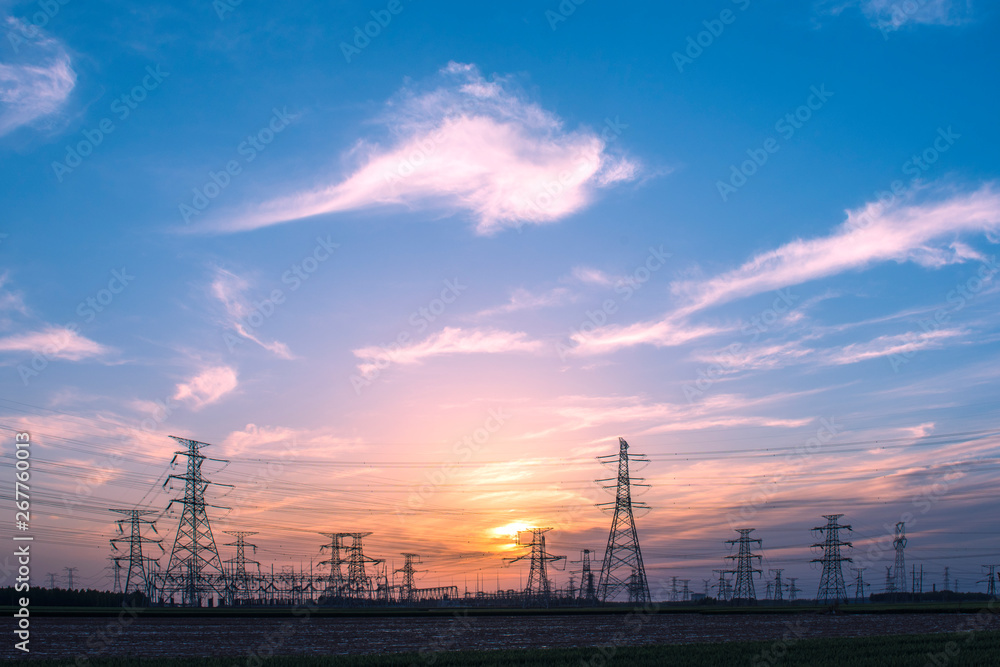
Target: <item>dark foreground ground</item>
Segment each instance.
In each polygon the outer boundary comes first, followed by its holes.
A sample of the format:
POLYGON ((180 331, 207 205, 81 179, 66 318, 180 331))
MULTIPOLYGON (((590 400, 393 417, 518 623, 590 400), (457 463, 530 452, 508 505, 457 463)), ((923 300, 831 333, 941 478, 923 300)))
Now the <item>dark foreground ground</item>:
MULTIPOLYGON (((975 631, 945 634, 847 638, 825 638, 779 641, 738 642, 564 649, 528 649, 477 651, 412 652, 395 654, 321 657, 290 656, 225 658, 108 658, 76 663, 102 667, 122 667, 134 665, 157 667, 231 666, 236 665, 280 667, 422 667, 431 665, 443 667, 487 667, 515 665, 530 667, 590 667, 621 666, 650 667, 668 665, 712 667, 738 665, 757 667, 783 665, 806 665, 818 667, 899 667, 914 665, 928 667, 997 665, 1000 661, 1000 631, 975 631)), ((72 661, 30 661, 32 665, 68 665, 72 661)), ((15 664, 15 661, 0 661, 0 664, 15 664)))
POLYGON ((135 665, 138 658, 159 658, 148 665, 199 664, 236 665, 436 665, 571 664, 575 665, 630 664, 834 664, 817 660, 836 659, 837 664, 920 664, 927 664, 927 654, 940 657, 931 665, 980 664, 1000 665, 1000 612, 985 609, 978 613, 838 614, 827 613, 560 615, 467 616, 460 612, 429 618, 288 616, 280 618, 186 617, 126 616, 32 618, 30 656, 14 650, 12 634, 0 649, 0 659, 57 659, 50 664, 135 665), (176 658, 216 658, 187 663, 168 662, 176 658), (339 661, 330 656, 364 656, 339 661), (903 661, 886 662, 894 655, 903 661), (945 633, 961 633, 950 639, 945 633), (856 638, 837 642, 832 638, 856 638))

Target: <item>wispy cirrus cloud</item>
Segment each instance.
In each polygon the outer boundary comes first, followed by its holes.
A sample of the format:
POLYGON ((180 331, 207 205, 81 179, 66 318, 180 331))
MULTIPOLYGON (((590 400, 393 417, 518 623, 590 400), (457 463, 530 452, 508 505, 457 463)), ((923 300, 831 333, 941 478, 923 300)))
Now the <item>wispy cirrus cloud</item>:
POLYGON ((185 382, 177 384, 173 399, 189 403, 193 409, 198 410, 217 401, 221 398, 235 389, 238 385, 237 372, 230 366, 217 366, 207 367, 185 382))
POLYGON ((313 457, 331 456, 339 452, 359 449, 362 445, 362 440, 356 437, 352 438, 339 437, 331 435, 324 429, 313 430, 274 426, 260 426, 250 423, 240 430, 231 432, 221 444, 226 456, 237 456, 262 455, 273 457, 278 453, 282 455, 313 457))
POLYGON ((417 364, 429 358, 445 355, 464 354, 499 354, 517 352, 535 352, 541 349, 543 342, 530 339, 525 332, 512 332, 493 329, 467 329, 452 327, 447 327, 422 341, 406 346, 389 349, 377 346, 371 346, 354 350, 354 355, 363 361, 357 365, 359 372, 364 376, 376 373, 386 362, 402 364, 417 364))
POLYGON ((20 19, 8 15, 3 21, 8 38, 4 40, 8 47, 0 63, 0 137, 16 129, 53 114, 61 110, 76 84, 76 74, 73 69, 71 59, 64 45, 58 40, 47 35, 35 26, 30 26, 20 19))
POLYGON ((358 165, 351 174, 265 202, 221 224, 224 230, 251 229, 328 213, 392 204, 471 214, 478 234, 491 234, 508 227, 554 222, 590 205, 599 189, 636 178, 640 170, 637 162, 611 153, 601 135, 590 129, 567 130, 562 120, 514 90, 511 78, 495 77, 488 81, 473 64, 448 63, 430 88, 405 87, 388 105, 379 122, 392 138, 384 143, 361 140, 350 153, 358 165))
POLYGON ((255 312, 262 322, 265 318, 245 295, 250 286, 247 280, 233 273, 217 267, 210 288, 210 293, 225 306, 228 317, 225 324, 233 329, 242 337, 252 341, 280 358, 289 360, 296 358, 286 344, 280 341, 266 342, 253 333, 254 326, 251 318, 255 312))
POLYGON ((507 303, 480 311, 475 315, 479 317, 486 317, 494 315, 507 314, 514 312, 561 305, 572 299, 572 293, 566 288, 559 287, 540 293, 533 293, 523 288, 519 288, 513 291, 507 303))
POLYGON ((858 8, 873 28, 877 28, 886 35, 909 25, 925 25, 958 26, 968 21, 972 13, 972 3, 968 0, 835 0, 831 2, 820 3, 820 10, 825 13, 837 15, 849 8, 858 8))
POLYGON ((77 331, 68 327, 49 325, 40 330, 0 337, 0 352, 40 353, 51 359, 77 361, 105 356, 114 350, 82 335, 77 331))
POLYGON ((874 202, 847 212, 847 219, 828 235, 812 239, 797 239, 770 251, 758 254, 737 268, 703 280, 684 280, 673 283, 670 288, 680 302, 676 308, 658 320, 601 328, 590 333, 574 335, 577 354, 603 353, 639 344, 673 346, 720 332, 719 328, 691 323, 690 318, 694 314, 732 301, 892 261, 898 263, 912 262, 928 268, 935 268, 981 258, 978 253, 959 240, 961 236, 979 233, 993 239, 1000 228, 1000 197, 993 182, 971 192, 958 192, 943 187, 919 189, 889 204, 874 202))

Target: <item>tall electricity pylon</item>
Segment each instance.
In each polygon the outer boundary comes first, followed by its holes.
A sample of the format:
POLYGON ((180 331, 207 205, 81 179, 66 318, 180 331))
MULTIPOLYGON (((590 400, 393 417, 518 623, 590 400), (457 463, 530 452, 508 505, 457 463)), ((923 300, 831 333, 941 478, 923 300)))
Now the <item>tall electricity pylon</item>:
POLYGON ((895 579, 892 570, 892 566, 886 566, 886 574, 884 586, 884 593, 896 593, 895 583, 895 579))
POLYGON ((257 566, 257 574, 260 575, 260 562, 253 560, 247 560, 245 553, 246 546, 250 546, 255 554, 257 549, 256 545, 246 543, 245 538, 258 533, 250 531, 223 531, 236 537, 236 542, 227 544, 224 546, 236 546, 236 557, 225 561, 225 562, 233 565, 233 571, 229 582, 230 604, 234 604, 238 600, 251 600, 253 596, 253 588, 251 584, 251 578, 246 569, 247 562, 257 566))
POLYGON ((624 438, 619 438, 619 454, 597 457, 603 463, 612 463, 617 456, 618 473, 616 478, 602 479, 597 482, 616 482, 603 488, 616 488, 616 500, 612 503, 602 503, 597 506, 607 509, 614 505, 614 513, 596 595, 600 602, 606 602, 625 592, 632 604, 643 604, 651 601, 648 583, 642 557, 633 513, 633 509, 649 509, 645 503, 633 502, 631 496, 631 486, 649 486, 635 483, 643 480, 629 476, 629 461, 648 463, 649 459, 642 455, 628 454, 628 444, 624 438))
POLYGON ((798 578, 794 577, 789 577, 789 602, 797 600, 797 593, 801 592, 801 589, 796 586, 796 582, 798 578))
POLYGON ((401 590, 401 600, 407 602, 412 602, 414 598, 415 582, 415 573, 414 564, 419 562, 419 554, 409 553, 403 553, 405 561, 403 567, 394 571, 394 573, 403 572, 403 582, 401 590))
POLYGON ((856 574, 855 583, 855 602, 860 603, 865 602, 865 588, 871 586, 864 582, 863 573, 866 568, 862 567, 863 568, 852 568, 856 574))
POLYGON ((725 575, 731 572, 729 570, 721 569, 712 571, 718 574, 718 583, 714 586, 717 590, 718 600, 727 601, 731 599, 731 584, 725 575))
POLYGON ((171 465, 175 464, 178 456, 187 456, 187 467, 185 475, 170 475, 164 483, 164 488, 173 480, 183 481, 185 485, 184 499, 172 499, 168 506, 181 502, 183 509, 165 577, 171 593, 178 591, 181 595, 181 603, 187 606, 201 606, 202 594, 212 592, 222 594, 225 590, 225 574, 205 508, 229 509, 206 504, 204 493, 209 484, 220 485, 203 478, 202 465, 207 460, 228 462, 221 459, 212 459, 201 453, 202 449, 210 444, 169 435, 188 449, 175 452, 171 465))
POLYGON ((987 595, 992 599, 996 597, 996 582, 997 580, 996 565, 983 565, 982 567, 988 570, 988 573, 985 580, 982 580, 976 583, 987 583, 987 595))
POLYGON ((741 536, 737 539, 725 541, 730 545, 738 545, 738 554, 725 557, 728 559, 737 561, 737 569, 728 571, 736 574, 735 587, 733 593, 732 601, 738 603, 743 602, 748 603, 756 600, 753 578, 754 574, 761 574, 763 570, 753 567, 753 560, 761 561, 761 555, 752 553, 752 546, 755 542, 760 547, 763 540, 751 538, 750 534, 755 528, 736 529, 741 536))
POLYGON ((322 545, 320 551, 324 549, 330 549, 330 559, 319 562, 319 566, 329 564, 331 568, 325 592, 326 598, 333 598, 342 597, 345 593, 346 588, 342 566, 346 561, 342 555, 341 533, 319 533, 331 540, 330 544, 322 545))
POLYGON ((354 532, 352 533, 339 533, 340 543, 340 548, 348 553, 343 562, 347 562, 348 570, 344 590, 345 596, 357 599, 371 599, 373 592, 373 588, 369 577, 366 572, 366 564, 384 564, 384 559, 371 558, 363 553, 363 538, 373 534, 369 532, 354 532), (351 542, 348 546, 344 543, 345 538, 350 538, 351 542))
POLYGON ((594 574, 592 570, 592 561, 591 557, 592 551, 584 548, 581 552, 581 557, 579 561, 572 561, 576 564, 581 564, 581 569, 573 572, 581 574, 579 594, 579 599, 591 603, 596 602, 596 587, 594 574))
POLYGON ((148 595, 152 587, 152 578, 146 567, 146 563, 142 551, 142 544, 155 544, 164 552, 160 539, 151 539, 141 535, 141 529, 144 524, 151 527, 154 533, 158 534, 154 521, 142 518, 156 513, 150 510, 126 509, 109 509, 111 511, 128 517, 116 521, 118 534, 124 536, 114 538, 109 541, 116 552, 120 542, 129 544, 128 568, 123 589, 120 585, 117 567, 115 571, 116 579, 116 587, 123 593, 128 594, 136 590, 148 595), (129 522, 129 536, 125 537, 124 523, 129 522))
POLYGON ((775 574, 775 576, 772 600, 777 601, 784 601, 783 593, 784 591, 781 575, 784 569, 770 569, 769 572, 775 574))
POLYGON ((819 602, 836 604, 842 602, 847 603, 847 594, 843 576, 842 567, 842 562, 854 562, 851 558, 841 555, 841 546, 853 547, 852 543, 840 540, 839 530, 852 530, 851 525, 841 525, 837 522, 844 514, 833 515, 823 515, 828 523, 824 526, 814 528, 813 530, 825 535, 825 542, 812 545, 814 547, 822 547, 824 551, 822 558, 814 559, 810 562, 819 562, 823 564, 823 568, 817 598, 819 602))
POLYGON ((894 592, 898 594, 904 594, 907 589, 907 580, 905 570, 905 565, 904 550, 907 543, 907 539, 905 533, 905 522, 897 522, 895 526, 895 537, 893 544, 895 550, 894 579, 894 592))
POLYGON ((505 559, 510 564, 530 557, 530 566, 528 582, 524 590, 526 601, 540 601, 547 604, 551 593, 551 583, 548 577, 547 570, 548 563, 565 561, 566 557, 549 554, 546 550, 545 539, 545 534, 553 528, 534 528, 530 529, 532 536, 530 544, 524 544, 520 539, 520 532, 517 536, 517 545, 522 546, 530 546, 530 552, 514 558, 505 559))

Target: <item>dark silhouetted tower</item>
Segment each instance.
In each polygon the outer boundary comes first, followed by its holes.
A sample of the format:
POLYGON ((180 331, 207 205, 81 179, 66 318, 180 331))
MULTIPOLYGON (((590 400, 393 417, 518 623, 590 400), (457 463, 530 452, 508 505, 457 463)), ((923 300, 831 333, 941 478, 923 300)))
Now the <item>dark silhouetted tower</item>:
POLYGON ((644 455, 628 454, 629 445, 624 438, 619 438, 619 452, 617 456, 613 455, 598 457, 602 463, 612 463, 617 457, 618 469, 617 477, 597 481, 615 483, 604 487, 617 489, 615 502, 598 504, 604 509, 615 508, 597 591, 597 597, 602 602, 613 600, 621 593, 627 593, 630 602, 637 604, 648 603, 651 599, 634 518, 633 509, 649 509, 643 502, 633 502, 631 495, 631 485, 643 486, 640 479, 629 477, 629 461, 648 462, 644 455))
MULTIPOLYGON (((111 509, 111 511, 128 517, 116 521, 118 534, 124 536, 110 539, 113 549, 117 551, 119 543, 127 543, 129 547, 128 566, 123 589, 119 581, 119 573, 117 567, 115 571, 116 579, 116 588, 127 594, 138 590, 151 598, 154 585, 153 578, 148 570, 142 550, 142 544, 156 544, 163 553, 162 540, 148 538, 141 535, 141 529, 143 525, 148 525, 158 535, 154 522, 143 517, 156 513, 150 510, 124 509, 111 509), (124 537, 125 533, 124 525, 127 521, 129 525, 128 537, 124 537)), ((119 559, 124 561, 124 556, 119 559)))
POLYGON ((736 575, 732 599, 736 603, 749 603, 755 601, 756 597, 753 580, 753 575, 762 573, 762 569, 754 568, 753 564, 754 558, 760 563, 761 556, 752 552, 753 544, 761 545, 763 540, 751 538, 750 534, 756 529, 750 528, 736 529, 740 535, 739 539, 729 540, 725 543, 732 545, 738 545, 738 551, 736 555, 730 555, 725 558, 738 561, 736 569, 728 571, 736 575))
POLYGON ((255 554, 258 546, 246 543, 245 538, 258 533, 249 531, 224 531, 237 538, 235 543, 227 543, 225 546, 236 546, 236 557, 225 561, 233 566, 232 576, 228 579, 230 604, 235 604, 237 600, 250 601, 253 596, 253 589, 251 577, 248 573, 246 567, 248 563, 256 565, 258 575, 260 570, 260 563, 252 559, 248 560, 245 553, 246 547, 250 546, 255 554))
POLYGON ((901 594, 905 593, 907 589, 907 583, 906 579, 904 550, 907 543, 907 539, 905 533, 905 522, 897 522, 895 526, 895 537, 893 543, 895 551, 895 562, 893 570, 894 574, 894 592, 901 594))
POLYGON ((853 547, 850 542, 841 541, 839 531, 844 530, 852 530, 850 525, 841 525, 837 522, 844 514, 824 515, 828 522, 825 526, 817 527, 812 529, 825 536, 825 541, 811 546, 823 548, 823 557, 811 560, 822 563, 823 567, 817 598, 819 602, 836 604, 842 602, 847 603, 847 594, 842 569, 842 562, 853 562, 852 558, 841 555, 841 547, 853 547))
POLYGON ((526 600, 548 603, 551 592, 551 582, 548 576, 548 563, 565 561, 566 557, 551 555, 546 551, 545 534, 553 528, 533 528, 529 530, 532 535, 532 540, 528 545, 520 541, 520 532, 517 537, 518 546, 530 546, 530 552, 514 558, 506 559, 510 564, 530 557, 530 566, 528 582, 524 590, 526 600))

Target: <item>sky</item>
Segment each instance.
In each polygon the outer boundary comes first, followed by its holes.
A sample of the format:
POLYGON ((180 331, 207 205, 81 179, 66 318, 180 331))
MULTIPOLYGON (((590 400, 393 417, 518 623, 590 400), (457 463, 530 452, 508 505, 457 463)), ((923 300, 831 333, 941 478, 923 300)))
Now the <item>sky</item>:
MULTIPOLYGON (((619 436, 650 461, 636 466, 639 534, 653 597, 675 576, 697 590, 728 562, 738 527, 762 539, 759 596, 778 567, 809 597, 815 596, 823 515, 843 514, 855 567, 881 593, 896 522, 907 523, 906 568, 924 566, 924 588, 943 585, 945 566, 962 590, 985 590, 982 566, 1000 561, 995 521, 1000 440, 1000 322, 997 317, 1000 202, 996 8, 974 0, 643 3, 556 2, 454 3, 79 2, 0 2, 0 384, 5 526, 13 525, 13 433, 31 432, 33 583, 66 585, 66 567, 77 567, 76 585, 108 588, 117 507, 150 509, 168 558, 178 520, 174 435, 208 443, 209 515, 223 561, 235 555, 227 530, 251 531, 261 565, 320 570, 322 532, 367 532, 365 551, 398 569, 404 551, 422 555, 418 586, 516 588, 527 578, 517 531, 544 526, 549 552, 577 561, 583 548, 603 557, 611 517, 594 505, 614 498, 597 480, 614 474, 595 457, 617 453, 619 436)), ((552 575, 564 587, 578 564, 552 575)))

